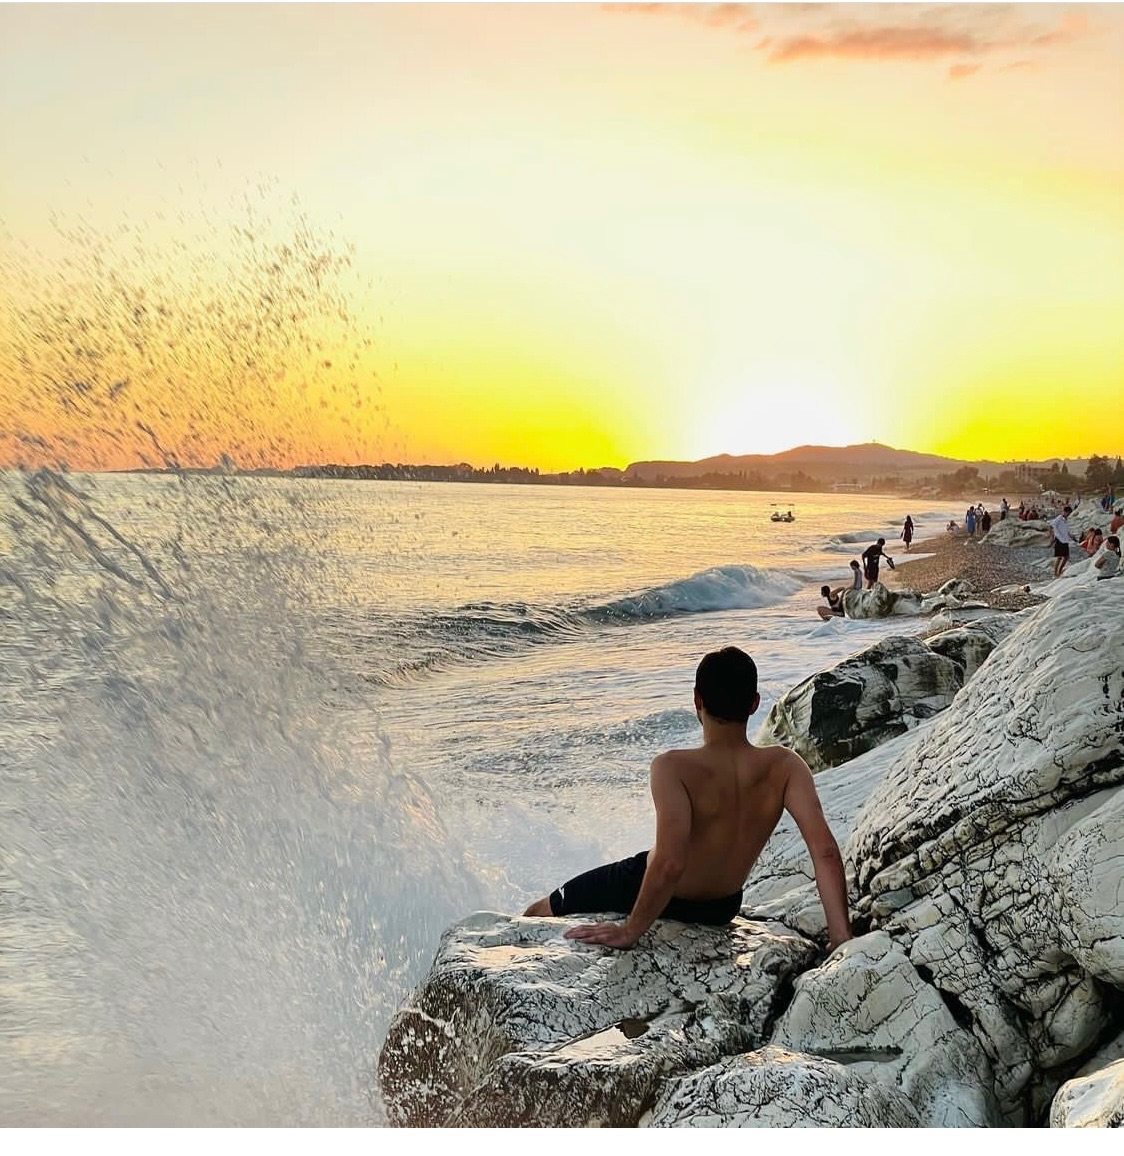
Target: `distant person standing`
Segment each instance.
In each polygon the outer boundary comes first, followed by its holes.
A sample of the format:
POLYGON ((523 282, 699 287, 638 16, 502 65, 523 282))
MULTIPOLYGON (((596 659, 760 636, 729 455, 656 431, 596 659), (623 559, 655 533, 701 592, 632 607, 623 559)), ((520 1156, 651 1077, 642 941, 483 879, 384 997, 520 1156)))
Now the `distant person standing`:
POLYGON ((914 535, 914 525, 911 516, 907 515, 905 519, 900 537, 904 541, 907 552, 909 551, 911 542, 914 535))
POLYGON ((1001 500, 1000 509, 1000 521, 1006 520, 1010 508, 1007 500, 1005 497, 1001 500))
POLYGON ((852 582, 851 589, 855 591, 861 591, 863 586, 863 578, 861 568, 859 562, 852 559, 849 565, 852 571, 852 582))
POLYGON ((880 537, 875 544, 867 548, 861 555, 868 590, 878 581, 880 559, 885 558, 892 571, 895 567, 892 558, 884 552, 885 539, 880 537))
POLYGON ((965 521, 966 530, 969 537, 974 537, 976 525, 976 516, 974 507, 969 507, 966 512, 965 521))
POLYGON ((987 534, 990 530, 992 522, 991 516, 989 511, 985 509, 982 514, 980 522, 981 534, 987 534))
POLYGON ((1052 520, 1049 525, 1053 543, 1055 560, 1054 567, 1054 579, 1061 578, 1070 556, 1070 545, 1072 541, 1067 519, 1072 510, 1067 504, 1063 509, 1062 513, 1052 520))

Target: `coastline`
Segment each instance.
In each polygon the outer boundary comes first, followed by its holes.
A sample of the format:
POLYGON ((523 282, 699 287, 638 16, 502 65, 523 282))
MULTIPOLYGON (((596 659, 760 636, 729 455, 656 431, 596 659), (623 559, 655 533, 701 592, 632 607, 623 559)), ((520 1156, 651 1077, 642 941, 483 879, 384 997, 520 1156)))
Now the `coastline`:
POLYGON ((980 599, 996 610, 1019 610, 1044 602, 1042 596, 1018 590, 998 592, 1006 587, 1019 587, 1042 582, 1047 576, 1036 564, 1049 556, 1047 551, 994 545, 958 533, 941 535, 923 540, 914 540, 911 555, 899 550, 893 553, 896 565, 894 570, 884 570, 880 576, 887 586, 894 590, 911 589, 919 593, 933 592, 950 579, 963 579, 971 583, 980 599), (930 556, 912 558, 912 553, 930 556))

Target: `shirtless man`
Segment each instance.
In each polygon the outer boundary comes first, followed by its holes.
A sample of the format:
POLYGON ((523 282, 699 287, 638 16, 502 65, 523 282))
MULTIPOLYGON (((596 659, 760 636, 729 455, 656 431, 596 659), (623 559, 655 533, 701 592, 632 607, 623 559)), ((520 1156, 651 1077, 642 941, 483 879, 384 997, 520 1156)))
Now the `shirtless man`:
POLYGON ((651 763, 650 780, 656 815, 656 843, 651 850, 579 875, 527 908, 525 916, 541 916, 610 911, 628 915, 625 921, 576 926, 565 933, 566 938, 623 949, 633 947, 658 917, 718 926, 728 923, 740 910, 744 881, 785 810, 793 816, 811 855, 831 949, 852 937, 842 856, 822 812, 810 769, 800 756, 780 746, 753 747, 746 735, 747 721, 760 704, 754 660, 735 646, 707 654, 697 668, 693 702, 704 732, 702 747, 661 753, 651 763))

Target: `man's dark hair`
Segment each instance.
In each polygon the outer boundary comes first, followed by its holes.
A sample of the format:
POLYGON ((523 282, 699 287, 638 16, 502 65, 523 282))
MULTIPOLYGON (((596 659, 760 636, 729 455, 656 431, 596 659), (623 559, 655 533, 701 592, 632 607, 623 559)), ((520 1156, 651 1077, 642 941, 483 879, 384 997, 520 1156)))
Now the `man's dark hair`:
POLYGON ((827 597, 830 593, 830 588, 827 584, 821 587, 821 595, 827 597))
POLYGON ((758 677, 756 665, 750 656, 737 647, 730 646, 707 654, 700 663, 696 672, 695 688, 707 713, 717 720, 744 723, 750 717, 757 692, 758 677))
POLYGON ((1072 511, 1072 507, 1066 505, 1063 510, 1063 515, 1068 516, 1072 511))
POLYGON ((1117 535, 1114 534, 1109 536, 1104 540, 1106 544, 1114 546, 1118 549, 1120 548, 1120 541, 1117 535))
POLYGON ((885 539, 882 537, 878 538, 876 545, 883 546, 885 543, 885 539))

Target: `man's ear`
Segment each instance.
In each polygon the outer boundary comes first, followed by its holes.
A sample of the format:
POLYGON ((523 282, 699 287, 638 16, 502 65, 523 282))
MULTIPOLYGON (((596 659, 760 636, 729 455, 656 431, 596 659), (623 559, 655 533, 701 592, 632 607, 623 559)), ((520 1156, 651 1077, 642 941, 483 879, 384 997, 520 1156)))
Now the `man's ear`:
POLYGON ((758 710, 760 703, 760 693, 755 694, 755 695, 751 705, 750 715, 754 714, 758 710))
POLYGON ((699 693, 696 689, 693 693, 693 702, 696 712, 701 711, 703 704, 699 693))

